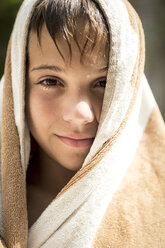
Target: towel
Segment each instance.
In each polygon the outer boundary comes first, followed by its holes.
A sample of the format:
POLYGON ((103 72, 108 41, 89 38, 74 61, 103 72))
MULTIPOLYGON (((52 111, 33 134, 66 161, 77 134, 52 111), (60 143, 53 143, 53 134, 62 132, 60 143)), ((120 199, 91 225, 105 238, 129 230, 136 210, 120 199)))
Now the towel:
POLYGON ((37 0, 25 0, 18 13, 8 47, 4 75, 0 84, 0 111, 1 125, 0 129, 1 141, 1 160, 0 178, 1 182, 0 205, 0 232, 1 240, 0 247, 15 248, 115 248, 165 248, 165 125, 144 73, 145 50, 143 29, 138 15, 127 0, 95 0, 105 17, 110 34, 110 42, 109 63, 106 86, 101 115, 96 137, 88 154, 82 166, 42 213, 33 225, 28 229, 26 174, 30 155, 30 136, 25 114, 26 50, 30 22, 37 0))

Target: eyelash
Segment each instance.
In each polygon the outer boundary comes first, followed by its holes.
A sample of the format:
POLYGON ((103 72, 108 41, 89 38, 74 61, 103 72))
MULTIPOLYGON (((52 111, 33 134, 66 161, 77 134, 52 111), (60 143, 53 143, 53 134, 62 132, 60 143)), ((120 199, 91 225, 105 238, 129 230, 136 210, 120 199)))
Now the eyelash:
POLYGON ((54 79, 48 78, 46 79, 45 79, 37 83, 38 84, 42 85, 43 87, 48 88, 62 86, 64 85, 57 79, 54 79))
MULTIPOLYGON (((58 79, 54 79, 49 78, 45 79, 37 83, 38 84, 39 84, 46 88, 57 87, 59 86, 63 87, 63 85, 58 79)), ((106 79, 101 79, 97 81, 94 83, 94 88, 96 87, 105 88, 106 86, 106 79)))

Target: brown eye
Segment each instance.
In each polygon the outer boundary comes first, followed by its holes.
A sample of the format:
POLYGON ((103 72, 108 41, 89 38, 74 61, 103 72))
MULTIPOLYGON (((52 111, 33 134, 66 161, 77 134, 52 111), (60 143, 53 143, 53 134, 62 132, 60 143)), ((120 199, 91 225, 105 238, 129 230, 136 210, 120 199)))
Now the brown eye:
POLYGON ((63 86, 63 85, 59 80, 55 79, 47 78, 49 79, 45 79, 39 82, 38 84, 39 84, 47 88, 52 87, 54 87, 63 86))
POLYGON ((100 80, 95 83, 95 87, 101 87, 105 88, 106 84, 106 80, 104 79, 105 80, 100 80))

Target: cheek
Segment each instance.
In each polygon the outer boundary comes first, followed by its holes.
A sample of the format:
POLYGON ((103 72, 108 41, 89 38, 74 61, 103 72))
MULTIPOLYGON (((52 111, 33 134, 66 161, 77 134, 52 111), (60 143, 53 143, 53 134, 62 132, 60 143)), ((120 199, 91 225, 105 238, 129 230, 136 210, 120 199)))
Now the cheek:
POLYGON ((104 91, 103 90, 94 95, 93 100, 92 98, 93 104, 93 106, 97 122, 99 123, 102 109, 104 95, 104 91))
POLYGON ((52 122, 57 116, 56 102, 51 100, 48 96, 47 94, 40 94, 40 92, 35 91, 31 90, 33 91, 29 92, 26 103, 26 107, 28 120, 30 126, 30 130, 31 128, 35 128, 35 129, 40 127, 47 128, 52 122))

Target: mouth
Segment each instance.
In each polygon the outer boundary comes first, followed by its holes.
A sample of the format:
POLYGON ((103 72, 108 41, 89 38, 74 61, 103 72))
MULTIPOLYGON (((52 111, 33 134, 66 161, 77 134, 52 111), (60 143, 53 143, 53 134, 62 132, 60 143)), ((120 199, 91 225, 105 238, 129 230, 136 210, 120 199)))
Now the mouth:
POLYGON ((86 148, 91 146, 94 140, 93 136, 92 138, 88 137, 79 138, 78 135, 76 138, 70 137, 60 136, 56 135, 60 140, 61 141, 65 144, 71 147, 78 148, 86 148))

